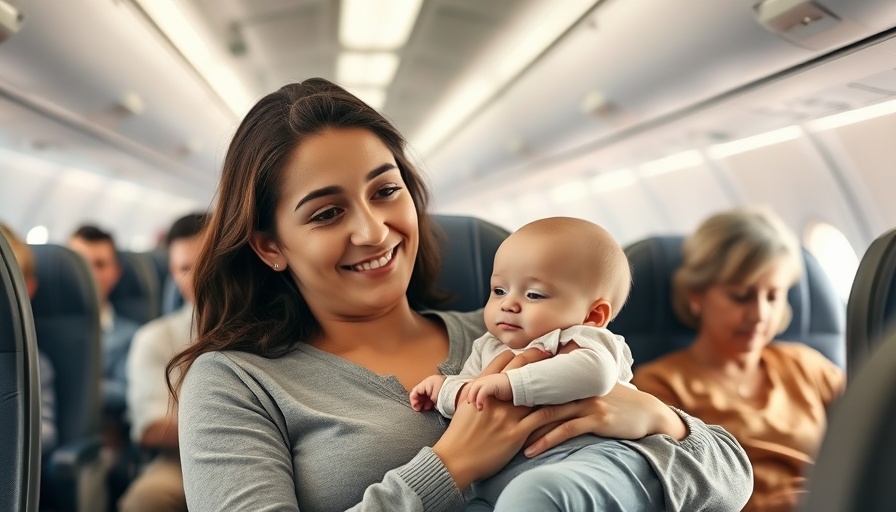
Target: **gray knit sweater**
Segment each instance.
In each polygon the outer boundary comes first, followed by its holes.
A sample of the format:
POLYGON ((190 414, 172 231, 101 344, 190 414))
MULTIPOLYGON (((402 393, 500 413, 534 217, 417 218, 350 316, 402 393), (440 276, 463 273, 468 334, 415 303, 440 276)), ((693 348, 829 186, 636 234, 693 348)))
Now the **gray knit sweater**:
MULTIPOLYGON (((180 448, 188 506, 191 511, 326 511, 349 510, 382 511, 440 511, 460 510, 464 497, 437 456, 429 449, 443 434, 446 422, 436 411, 416 412, 410 408, 407 392, 393 376, 381 376, 338 357, 304 344, 276 360, 234 351, 206 353, 195 361, 183 385, 180 408, 180 448)), ((720 427, 710 426, 677 410, 691 431, 681 443, 661 434, 628 443, 650 460, 664 484, 667 510, 712 511, 740 510, 752 491, 752 475, 746 455, 734 438, 720 427)), ((445 374, 457 374, 470 352, 472 342, 484 329, 481 312, 465 313, 436 313, 446 325, 450 340, 449 357, 438 368, 445 374)))

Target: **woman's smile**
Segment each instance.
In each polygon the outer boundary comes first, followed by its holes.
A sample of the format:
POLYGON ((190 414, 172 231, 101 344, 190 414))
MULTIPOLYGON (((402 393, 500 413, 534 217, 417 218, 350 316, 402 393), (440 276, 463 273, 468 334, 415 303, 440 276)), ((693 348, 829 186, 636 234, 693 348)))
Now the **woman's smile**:
POLYGON ((343 266, 344 269, 350 270, 355 272, 364 273, 370 272, 376 270, 391 268, 394 258, 398 251, 400 244, 396 244, 393 248, 381 255, 355 264, 343 266))

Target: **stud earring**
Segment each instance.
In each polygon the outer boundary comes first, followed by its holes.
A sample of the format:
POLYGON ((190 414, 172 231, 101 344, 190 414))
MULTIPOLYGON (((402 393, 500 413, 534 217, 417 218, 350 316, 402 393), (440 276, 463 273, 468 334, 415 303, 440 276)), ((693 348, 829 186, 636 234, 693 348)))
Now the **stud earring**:
POLYGON ((279 263, 276 263, 276 261, 273 265, 273 270, 278 271, 279 269, 279 263))

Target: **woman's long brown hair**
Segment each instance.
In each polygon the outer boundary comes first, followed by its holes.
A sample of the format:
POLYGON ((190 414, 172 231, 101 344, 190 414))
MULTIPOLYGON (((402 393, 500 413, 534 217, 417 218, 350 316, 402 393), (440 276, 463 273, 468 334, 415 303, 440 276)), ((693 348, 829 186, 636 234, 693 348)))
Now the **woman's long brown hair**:
POLYGON ((391 151, 414 203, 418 218, 420 243, 408 293, 411 304, 424 304, 440 296, 433 286, 439 267, 439 251, 428 214, 429 192, 420 173, 405 156, 403 136, 379 113, 340 87, 324 79, 316 78, 285 86, 261 99, 248 113, 238 127, 227 151, 217 192, 217 205, 211 217, 198 255, 193 282, 195 289, 196 340, 172 359, 165 370, 169 388, 174 397, 192 363, 202 354, 213 351, 236 350, 272 357, 283 355, 298 343, 307 342, 319 333, 320 327, 288 273, 275 272, 262 262, 249 245, 250 236, 257 231, 275 235, 274 213, 283 179, 282 172, 291 153, 306 138, 330 128, 364 128, 375 134, 391 151), (171 375, 175 367, 182 370, 177 382, 172 382, 171 375))

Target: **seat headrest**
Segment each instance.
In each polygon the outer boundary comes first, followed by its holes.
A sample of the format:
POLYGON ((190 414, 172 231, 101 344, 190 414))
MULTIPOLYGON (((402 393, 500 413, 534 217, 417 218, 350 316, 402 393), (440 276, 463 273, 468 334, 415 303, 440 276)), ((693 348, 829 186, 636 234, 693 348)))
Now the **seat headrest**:
POLYGON ((158 285, 158 275, 152 256, 147 253, 119 252, 118 258, 121 269, 121 273, 119 281, 110 293, 109 300, 117 313, 138 323, 143 324, 159 316, 160 310, 160 291, 158 285))
POLYGON ((892 392, 896 385, 896 333, 891 333, 876 344, 873 357, 852 377, 844 395, 835 403, 815 464, 808 468, 808 494, 803 501, 805 511, 830 510, 873 512, 890 512, 896 502, 896 464, 892 464, 896 456, 896 395, 892 392))
MULTIPOLYGON (((636 365, 648 362, 667 353, 687 347, 697 334, 679 321, 674 312, 671 301, 672 292, 671 283, 672 275, 681 263, 681 249, 685 237, 678 235, 652 237, 629 245, 625 251, 632 267, 633 284, 629 299, 609 328, 624 337, 629 345, 636 365)), ((803 342, 819 351, 842 368, 845 364, 845 309, 832 283, 813 256, 803 249, 804 268, 801 278, 788 292, 788 300, 793 312, 793 318, 788 328, 777 339, 803 342)))
POLYGON ((100 347, 99 300, 91 272, 83 258, 67 248, 57 245, 32 245, 35 261, 35 273, 39 286, 32 300, 33 315, 38 344, 41 350, 50 360, 55 371, 57 399, 57 425, 60 444, 81 440, 98 432, 100 413, 101 354, 100 347))
POLYGON ((681 262, 682 236, 656 236, 632 244, 624 248, 632 269, 633 281, 628 301, 608 326, 614 333, 624 336, 631 350, 635 365, 648 362, 670 352, 687 347, 693 340, 696 333, 678 320, 671 306, 671 277, 681 262))
POLYGON ((435 225, 437 238, 441 247, 442 263, 441 271, 437 279, 437 286, 452 295, 447 302, 433 306, 434 309, 464 311, 472 311, 483 307, 488 299, 494 255, 498 247, 510 233, 505 229, 481 219, 465 216, 433 215, 432 219, 435 225))
POLYGON ((864 365, 870 354, 896 325, 896 266, 896 228, 885 233, 872 242, 859 264, 850 294, 847 309, 847 325, 848 375, 851 380, 859 368, 864 365))
POLYGON ((57 245, 31 245, 35 260, 35 273, 38 285, 32 304, 35 317, 74 315, 78 316, 89 315, 96 315, 98 310, 98 297, 93 278, 83 259, 68 248, 57 245))

